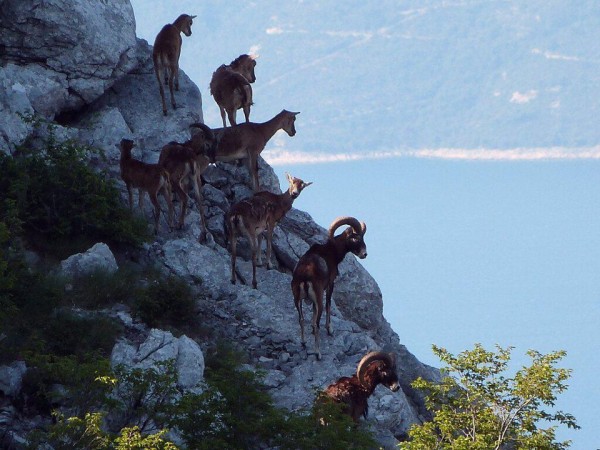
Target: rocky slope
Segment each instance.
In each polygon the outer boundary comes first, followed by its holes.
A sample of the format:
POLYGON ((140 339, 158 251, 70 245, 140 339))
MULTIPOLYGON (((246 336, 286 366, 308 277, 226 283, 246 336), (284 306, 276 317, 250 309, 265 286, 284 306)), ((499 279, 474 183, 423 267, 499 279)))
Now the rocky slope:
MULTIPOLYGON (((258 269, 258 290, 247 286, 251 271, 248 248, 241 243, 239 274, 244 283, 234 286, 229 283, 229 254, 224 247, 223 218, 230 204, 251 194, 247 170, 232 163, 209 167, 204 176, 207 183, 204 189, 210 238, 204 246, 198 243, 199 215, 194 205, 186 218, 186 230, 174 232, 161 231, 156 240, 145 248, 140 260, 154 263, 190 282, 200 294, 197 308, 212 329, 245 348, 257 367, 266 369, 266 381, 277 404, 292 409, 307 407, 313 398, 315 388, 323 388, 340 376, 353 374, 358 361, 367 351, 381 349, 397 353, 402 389, 396 394, 379 387, 370 402, 370 419, 383 446, 391 447, 412 423, 422 420, 424 412, 422 400, 409 386, 418 375, 432 380, 438 376, 437 371, 420 363, 403 345, 382 314, 383 299, 376 282, 351 255, 341 265, 333 297, 333 337, 322 336, 323 361, 317 361, 300 347, 297 317, 290 291, 291 271, 299 257, 315 242, 324 241, 327 233, 306 213, 293 208, 276 230, 273 244, 276 257, 275 270, 258 269)), ((151 162, 157 161, 159 148, 170 140, 186 140, 189 136, 188 124, 202 120, 202 102, 199 90, 184 73, 180 73, 180 91, 176 93, 179 108, 163 118, 151 60, 151 46, 135 37, 135 21, 129 0, 115 0, 108 5, 94 0, 5 0, 0 13, 0 147, 5 153, 32 134, 33 128, 19 118, 18 114, 36 114, 56 123, 59 136, 74 138, 103 149, 108 157, 108 171, 118 179, 118 152, 114 145, 125 137, 137 141, 136 157, 151 162)), ((126 311, 114 312, 131 331, 129 340, 119 342, 113 351, 113 361, 136 361, 138 352, 154 353, 158 348, 177 360, 181 387, 194 386, 204 367, 199 346, 183 337, 178 340, 159 330, 149 330, 131 320, 126 311)), ((259 173, 261 186, 280 193, 279 181, 269 166, 261 160, 259 173)), ((15 395, 19 383, 3 390, 5 396, 15 395)), ((17 379, 23 368, 15 366, 9 370, 17 379)), ((0 422, 11 428, 10 417, 0 422)), ((310 187, 302 195, 310 195, 310 187)))

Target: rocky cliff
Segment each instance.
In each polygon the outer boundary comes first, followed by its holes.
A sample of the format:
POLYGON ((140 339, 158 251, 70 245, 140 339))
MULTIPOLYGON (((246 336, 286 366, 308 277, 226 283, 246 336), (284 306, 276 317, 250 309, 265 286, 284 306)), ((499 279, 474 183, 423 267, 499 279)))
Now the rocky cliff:
MULTIPOLYGON (((266 370, 266 382, 277 404, 292 409, 307 407, 313 399, 314 389, 323 388, 341 376, 353 374, 360 358, 370 350, 383 349, 397 353, 402 390, 394 393, 379 387, 370 401, 370 419, 383 445, 390 448, 412 423, 422 420, 424 412, 422 400, 410 387, 411 381, 420 376, 430 379, 438 377, 437 371, 420 363, 404 346, 383 316, 383 299, 376 282, 352 256, 347 256, 341 265, 333 296, 333 337, 328 337, 323 329, 322 345, 323 361, 317 361, 300 347, 297 317, 290 290, 291 272, 296 262, 312 243, 325 241, 326 233, 307 213, 293 208, 276 230, 273 244, 276 258, 274 270, 258 269, 258 290, 253 290, 247 281, 251 273, 248 248, 241 244, 238 274, 244 283, 233 286, 229 280, 229 254, 224 246, 223 219, 229 205, 251 194, 249 177, 245 168, 232 164, 219 164, 206 170, 204 191, 210 240, 204 244, 198 243, 200 217, 194 204, 186 218, 186 229, 174 232, 161 231, 154 242, 146 246, 140 259, 151 262, 188 281, 199 294, 197 307, 204 320, 221 335, 245 348, 257 367, 266 370)), ((128 0, 101 2, 94 0, 4 0, 0 14, 0 148, 6 153, 35 133, 33 127, 20 118, 18 114, 34 114, 56 123, 59 136, 73 138, 105 150, 109 172, 118 179, 118 152, 114 145, 123 137, 137 142, 136 157, 151 162, 157 161, 159 148, 170 140, 189 139, 189 124, 202 120, 202 99, 198 88, 184 73, 180 73, 180 91, 176 93, 179 109, 163 117, 151 59, 151 48, 146 41, 136 39, 133 11, 128 0)), ((137 338, 119 341, 113 352, 113 361, 131 359, 146 346, 165 348, 165 339, 169 340, 170 355, 183 361, 181 370, 190 376, 189 362, 201 372, 204 362, 187 339, 175 339, 167 333, 147 329, 122 311, 115 313, 137 338)), ((270 167, 261 159, 259 173, 261 186, 280 193, 279 181, 270 167)), ((200 80, 200 86, 208 85, 208 80, 200 80)), ((2 422, 10 427, 10 418, 2 422)))

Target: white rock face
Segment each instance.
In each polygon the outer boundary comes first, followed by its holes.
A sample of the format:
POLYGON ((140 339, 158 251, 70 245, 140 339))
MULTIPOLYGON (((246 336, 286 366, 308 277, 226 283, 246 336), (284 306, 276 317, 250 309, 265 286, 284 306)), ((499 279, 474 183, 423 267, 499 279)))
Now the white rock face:
POLYGON ((63 273, 68 276, 73 277, 90 273, 97 270, 101 270, 113 273, 119 269, 114 255, 106 244, 102 243, 97 243, 85 252, 73 255, 61 262, 60 266, 63 273))
POLYGON ((205 366, 202 350, 196 342, 184 335, 177 339, 169 332, 152 328, 144 342, 139 345, 123 340, 119 341, 113 349, 111 356, 111 366, 123 365, 129 368, 148 369, 152 368, 157 369, 157 362, 174 361, 177 373, 178 387, 185 391, 200 392, 205 366))
POLYGON ((27 128, 14 113, 36 113, 50 120, 64 111, 74 111, 95 100, 137 64, 135 57, 136 40, 133 10, 128 0, 114 0, 106 3, 93 0, 4 0, 0 12, 0 46, 4 51, 0 52, 0 63, 3 67, 0 73, 0 134, 2 138, 2 148, 22 142, 27 128))
POLYGON ((8 365, 0 366, 0 390, 5 396, 16 397, 21 389, 23 377, 27 369, 24 361, 16 361, 8 365))

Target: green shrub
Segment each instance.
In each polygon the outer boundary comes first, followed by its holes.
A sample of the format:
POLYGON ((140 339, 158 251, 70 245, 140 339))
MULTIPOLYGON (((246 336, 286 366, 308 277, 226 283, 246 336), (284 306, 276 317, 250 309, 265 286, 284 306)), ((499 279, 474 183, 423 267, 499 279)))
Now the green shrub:
POLYGON ((49 353, 61 356, 73 355, 81 359, 87 354, 96 353, 102 356, 109 356, 117 338, 122 333, 122 325, 113 319, 99 315, 88 317, 81 317, 69 311, 58 311, 48 320, 47 325, 43 328, 42 337, 46 343, 45 348, 49 353))
POLYGON ((167 278, 161 277, 151 282, 146 288, 136 291, 136 299, 133 306, 134 314, 138 317, 150 327, 168 327, 170 326, 179 327, 188 325, 195 316, 195 301, 191 288, 186 282, 179 278, 174 276, 167 276, 167 278))
POLYGON ((88 164, 89 158, 100 156, 98 151, 71 141, 57 142, 54 138, 51 129, 43 150, 37 151, 24 146, 18 148, 13 156, 0 153, 0 220, 5 221, 10 212, 13 222, 21 226, 29 242, 63 257, 71 253, 85 249, 91 243, 101 240, 115 244, 129 244, 138 245, 150 238, 146 221, 131 216, 130 212, 122 203, 117 189, 112 179, 105 174, 95 172, 88 164))
POLYGON ((64 293, 64 304, 69 305, 75 305, 87 308, 95 308, 108 306, 119 303, 124 304, 130 304, 140 289, 138 285, 140 284, 140 273, 137 272, 126 266, 121 266, 116 272, 112 273, 105 270, 97 270, 90 273, 84 274, 70 281, 70 288, 64 293))
POLYGON ((29 411, 48 415, 58 405, 68 409, 76 415, 82 414, 106 404, 108 391, 107 386, 98 381, 98 377, 110 375, 110 365, 108 359, 100 357, 96 354, 89 354, 79 358, 71 355, 67 356, 61 356, 31 352, 24 357, 29 368, 24 377, 21 395, 29 411), (57 386, 62 386, 58 390, 57 386))

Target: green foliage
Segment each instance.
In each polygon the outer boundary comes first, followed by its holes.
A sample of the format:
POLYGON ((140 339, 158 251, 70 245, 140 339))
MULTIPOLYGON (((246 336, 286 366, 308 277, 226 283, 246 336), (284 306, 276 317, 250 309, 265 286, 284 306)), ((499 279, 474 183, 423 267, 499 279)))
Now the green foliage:
POLYGON ((104 431, 102 425, 104 413, 87 413, 81 418, 77 416, 66 418, 61 414, 55 414, 56 423, 47 434, 37 433, 30 437, 32 441, 28 448, 36 449, 47 443, 55 450, 71 450, 75 449, 98 450, 177 450, 177 446, 163 438, 167 430, 161 430, 154 434, 143 436, 138 427, 131 427, 123 428, 117 435, 104 431))
POLYGON ((161 327, 186 325, 195 314, 195 301, 190 287, 186 282, 179 278, 174 276, 165 277, 161 277, 151 282, 145 289, 141 289, 136 292, 136 298, 133 308, 134 314, 151 327, 161 327))
MULTIPOLYGON (((238 449, 272 447, 284 449, 369 449, 378 447, 369 432, 355 426, 349 417, 342 412, 339 404, 317 401, 311 411, 291 412, 274 407, 271 399, 261 381, 261 374, 242 369, 242 354, 222 345, 207 361, 206 383, 201 394, 180 393, 176 385, 176 372, 172 361, 161 363, 155 368, 146 370, 117 368, 111 373, 94 377, 95 387, 102 386, 95 397, 89 396, 88 409, 75 408, 76 415, 67 418, 56 412, 57 421, 45 432, 36 432, 29 437, 36 445, 51 444, 54 448, 119 449, 154 448, 172 450, 177 448, 165 438, 165 429, 175 429, 189 449, 238 449), (99 410, 110 411, 109 417, 104 419, 103 413, 94 412, 99 410), (324 417, 327 426, 321 425, 324 417)), ((68 377, 67 363, 63 360, 56 370, 68 377)))
POLYGON ((542 429, 545 424, 553 423, 578 429, 574 416, 560 411, 552 412, 546 409, 554 407, 557 395, 565 391, 571 370, 557 367, 566 354, 563 350, 544 355, 532 350, 526 352, 531 359, 530 365, 520 369, 511 377, 506 374, 512 349, 497 347, 496 352, 487 351, 478 343, 474 348, 454 356, 445 349, 434 346, 433 351, 447 366, 443 371, 445 375, 440 384, 418 378, 412 385, 416 388, 425 391, 427 407, 434 412, 434 421, 413 426, 410 431, 410 441, 399 445, 401 449, 408 450, 449 449, 456 450, 484 450, 505 448, 518 449, 561 450, 569 447, 570 442, 556 442, 555 437, 556 424, 542 429))
POLYGON ((262 382, 262 374, 241 368, 242 354, 229 347, 221 345, 214 354, 207 357, 206 388, 200 395, 184 395, 170 413, 169 425, 179 430, 188 448, 201 449, 235 449, 258 448, 262 445, 284 449, 368 449, 377 447, 369 432, 356 427, 349 416, 342 413, 340 405, 328 402, 317 402, 311 411, 291 412, 275 407, 262 382), (327 426, 321 426, 322 417, 326 418, 327 426))
POLYGON ((24 378, 22 392, 26 402, 27 410, 47 414, 58 404, 68 408, 75 414, 81 414, 105 403, 108 392, 106 386, 97 381, 98 377, 105 376, 110 373, 109 361, 94 354, 85 355, 82 359, 74 356, 59 356, 48 354, 32 353, 25 358, 29 368, 24 378), (61 389, 56 389, 57 385, 61 385, 61 389))
POLYGON ((157 367, 144 370, 140 369, 128 369, 122 366, 117 367, 114 371, 114 379, 106 378, 101 380, 107 384, 114 386, 113 399, 109 402, 110 410, 115 413, 111 425, 112 430, 117 430, 134 425, 142 432, 156 431, 153 427, 166 421, 166 416, 171 404, 179 394, 177 386, 177 374, 173 361, 157 362, 157 367))
POLYGON ((100 240, 111 243, 140 244, 149 238, 147 223, 131 216, 129 210, 123 206, 114 182, 104 174, 95 172, 87 163, 91 158, 99 156, 99 152, 71 141, 57 142, 49 125, 49 134, 43 150, 35 151, 25 146, 17 148, 13 157, 0 152, 0 221, 9 222, 13 228, 20 227, 26 234, 29 241, 41 247, 55 251, 60 248, 57 243, 64 245, 67 252, 80 251, 88 243, 100 240), (74 244, 82 248, 73 248, 74 244))
POLYGON ((131 269, 126 266, 121 265, 117 271, 113 273, 103 270, 97 270, 90 273, 83 274, 74 279, 69 281, 69 288, 64 293, 62 302, 66 305, 75 305, 88 308, 98 308, 113 305, 118 303, 125 304, 131 303, 136 294, 140 289, 140 278, 142 274, 131 269))

